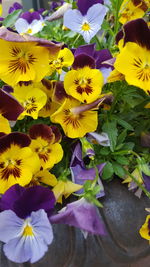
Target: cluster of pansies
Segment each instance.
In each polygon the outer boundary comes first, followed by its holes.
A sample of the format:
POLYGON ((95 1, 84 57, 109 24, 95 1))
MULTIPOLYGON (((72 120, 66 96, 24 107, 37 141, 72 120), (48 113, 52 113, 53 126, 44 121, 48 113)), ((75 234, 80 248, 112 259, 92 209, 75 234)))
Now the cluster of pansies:
MULTIPOLYGON (((36 11, 32 10, 24 12, 22 6, 16 2, 9 10, 9 15, 5 18, 1 17, 0 42, 0 140, 0 241, 4 242, 3 250, 9 260, 19 263, 29 261, 33 263, 42 258, 53 240, 53 224, 66 224, 80 228, 86 238, 88 233, 100 235, 108 235, 104 223, 98 212, 98 207, 102 208, 101 198, 105 196, 105 180, 109 181, 118 177, 122 179, 122 183, 128 183, 128 189, 134 192, 138 197, 145 193, 150 199, 150 170, 149 166, 150 158, 150 130, 149 119, 150 97, 150 41, 149 12, 150 4, 148 0, 118 1, 118 6, 115 6, 115 1, 91 0, 79 0, 75 1, 61 1, 52 4, 49 10, 40 9, 36 11)), ((139 231, 141 236, 150 241, 150 215, 148 215, 144 224, 139 231)))

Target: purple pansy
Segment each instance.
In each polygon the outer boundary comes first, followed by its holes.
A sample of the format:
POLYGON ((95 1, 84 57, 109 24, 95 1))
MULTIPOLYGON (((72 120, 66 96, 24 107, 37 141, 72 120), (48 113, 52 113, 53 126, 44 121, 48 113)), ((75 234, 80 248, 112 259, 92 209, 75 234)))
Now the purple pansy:
POLYGON ((44 209, 48 216, 52 213, 54 206, 55 202, 55 198, 53 193, 50 189, 40 186, 35 186, 27 188, 21 187, 20 185, 16 184, 15 185, 9 188, 2 197, 0 201, 0 210, 2 211, 7 210, 11 210, 15 212, 17 216, 23 219, 30 215, 32 211, 36 211, 40 209, 44 209))
POLYGON ((59 212, 59 214, 51 216, 50 218, 50 222, 56 224, 67 224, 78 228, 89 233, 101 235, 105 235, 106 233, 105 228, 99 213, 97 207, 90 203, 84 198, 80 198, 82 199, 76 201, 69 204, 59 212))
POLYGON ((21 34, 28 34, 32 35, 40 31, 41 31, 45 24, 43 19, 39 12, 35 11, 31 13, 32 12, 27 11, 26 13, 25 11, 15 23, 15 27, 18 33, 21 34))
POLYGON ((65 26, 73 31, 78 33, 82 35, 86 43, 89 43, 90 41, 97 33, 99 31, 105 16, 108 10, 109 9, 100 3, 102 1, 94 0, 79 0, 78 3, 79 10, 75 9, 70 9, 65 12, 64 17, 64 26, 65 26))
POLYGON ((0 240, 5 243, 3 247, 3 250, 8 259, 17 263, 21 263, 29 261, 33 263, 37 261, 44 256, 45 253, 48 249, 48 245, 52 243, 53 237, 53 233, 51 225, 48 219, 47 215, 43 209, 41 209, 35 212, 31 212, 30 216, 25 219, 20 218, 11 210, 6 210, 0 213, 0 240))
POLYGON ((108 49, 104 49, 97 51, 96 48, 96 44, 92 43, 94 44, 90 44, 77 47, 79 48, 73 50, 73 51, 75 58, 74 64, 73 66, 79 65, 78 61, 79 62, 85 62, 85 63, 81 63, 85 65, 87 63, 90 67, 99 69, 102 72, 104 79, 105 84, 110 73, 114 68, 113 66, 114 62, 114 60, 109 50, 108 49), (84 60, 83 58, 84 56, 84 60))
POLYGON ((22 9, 23 7, 20 3, 16 2, 9 8, 8 12, 9 14, 15 11, 16 10, 22 9))
MULTIPOLYGON (((83 184, 88 180, 94 180, 96 177, 96 170, 95 168, 91 168, 87 169, 82 158, 82 152, 80 143, 77 143, 73 152, 71 160, 70 167, 72 177, 72 181, 78 184, 84 185, 83 184)), ((100 191, 97 195, 97 198, 101 197, 105 195, 103 186, 101 182, 100 178, 98 179, 98 183, 100 186, 100 191)), ((103 167, 105 166, 105 163, 103 163, 96 166, 100 175, 102 174, 103 167)), ((83 189, 82 189, 77 192, 78 193, 80 194, 83 193, 83 189)))

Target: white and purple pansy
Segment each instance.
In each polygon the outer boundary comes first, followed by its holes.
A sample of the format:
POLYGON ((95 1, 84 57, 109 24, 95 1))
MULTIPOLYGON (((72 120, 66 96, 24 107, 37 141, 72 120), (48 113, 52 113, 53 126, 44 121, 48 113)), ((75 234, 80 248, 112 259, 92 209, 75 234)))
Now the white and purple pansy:
POLYGON ((82 35, 86 43, 90 43, 90 41, 97 33, 99 31, 105 16, 108 10, 108 8, 107 7, 103 5, 101 0, 78 0, 77 4, 79 10, 75 9, 70 9, 65 12, 64 17, 64 26, 72 30, 73 31, 78 33, 82 35))
POLYGON ((40 13, 36 11, 32 12, 31 12, 28 11, 23 13, 15 23, 15 27, 18 33, 21 34, 26 34, 33 35, 42 30, 42 29, 45 25, 44 19, 43 18, 40 14, 40 13))
POLYGON ((53 193, 49 189, 40 186, 36 186, 28 188, 24 188, 18 185, 14 185, 9 189, 6 192, 2 197, 0 204, 0 240, 5 243, 3 247, 4 252, 8 259, 17 263, 21 263, 29 261, 33 263, 37 261, 44 256, 45 253, 48 249, 48 245, 52 244, 53 238, 53 232, 51 224, 48 218, 51 214, 54 206, 55 200, 53 193))

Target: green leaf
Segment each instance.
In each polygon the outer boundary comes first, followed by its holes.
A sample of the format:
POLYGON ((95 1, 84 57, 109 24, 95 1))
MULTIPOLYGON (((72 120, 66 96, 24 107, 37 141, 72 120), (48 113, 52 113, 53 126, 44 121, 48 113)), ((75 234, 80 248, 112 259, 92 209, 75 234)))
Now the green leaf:
POLYGON ((125 176, 125 172, 122 166, 119 164, 115 162, 112 163, 113 169, 115 174, 121 178, 123 178, 125 176))
POLYGON ((110 140, 110 148, 112 152, 114 152, 117 141, 118 130, 117 129, 116 121, 111 121, 113 122, 108 122, 104 123, 103 127, 102 128, 103 131, 107 133, 110 140))
POLYGON ((133 150, 133 148, 135 144, 132 142, 128 142, 126 143, 122 146, 122 150, 133 150))
POLYGON ((16 10, 7 16, 3 21, 3 26, 8 27, 14 26, 15 23, 20 14, 21 14, 22 10, 18 9, 20 10, 16 10))
POLYGON ((129 163, 128 159, 124 156, 121 156, 117 155, 119 156, 114 156, 114 159, 120 164, 124 165, 128 165, 129 163))
POLYGON ((110 153, 110 149, 107 147, 103 147, 102 150, 101 148, 99 152, 100 154, 106 156, 104 155, 109 155, 110 153))
POLYGON ((103 169, 102 175, 102 179, 105 180, 106 180, 112 177, 112 176, 114 172, 112 164, 109 162, 107 162, 103 169))
POLYGON ((123 130, 119 136, 118 135, 117 142, 117 146, 123 143, 127 135, 127 130, 125 130, 127 129, 123 130))
POLYGON ((123 120, 119 118, 117 118, 117 120, 118 124, 125 128, 127 130, 133 131, 134 130, 132 126, 130 124, 123 120))

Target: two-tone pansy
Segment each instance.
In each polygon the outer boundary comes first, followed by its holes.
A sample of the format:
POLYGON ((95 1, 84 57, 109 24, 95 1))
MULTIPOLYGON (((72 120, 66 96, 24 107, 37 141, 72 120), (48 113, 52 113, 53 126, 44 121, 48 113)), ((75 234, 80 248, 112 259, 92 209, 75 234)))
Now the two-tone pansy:
POLYGON ((0 54, 0 78, 5 82, 12 86, 16 85, 19 81, 33 81, 37 82, 41 81, 44 76, 48 73, 49 69, 49 60, 50 52, 54 53, 58 52, 60 48, 60 44, 55 44, 47 40, 38 38, 32 36, 26 35, 22 36, 14 32, 10 31, 3 27, 1 27, 0 32, 0 46, 3 53, 0 54))
POLYGON ((44 169, 50 169, 63 158, 63 150, 60 144, 59 143, 61 140, 61 135, 58 128, 55 126, 49 126, 42 124, 36 124, 31 127, 29 133, 31 139, 32 139, 30 147, 38 156, 40 160, 41 167, 44 169))
POLYGON ((24 116, 30 116, 34 119, 36 119, 38 118, 38 114, 41 109, 46 104, 47 98, 46 94, 41 90, 38 87, 38 86, 31 83, 21 83, 14 87, 14 89, 13 96, 19 101, 22 106, 23 106, 24 110, 18 119, 20 120, 24 118, 24 116))
POLYGON ((81 54, 76 57, 72 67, 74 68, 68 72, 65 76, 64 81, 64 87, 67 94, 70 95, 76 99, 83 103, 90 103, 98 98, 101 92, 102 88, 104 82, 102 73, 99 70, 95 69, 95 63, 94 59, 89 56, 85 54, 81 54))
POLYGON ((124 45, 120 45, 120 52, 117 57, 114 66, 117 70, 125 76, 125 80, 130 84, 139 87, 149 94, 150 92, 150 30, 148 27, 146 22, 142 19, 139 19, 129 22, 125 25, 124 26, 122 31, 118 33, 117 38, 117 42, 121 41, 120 42, 124 45))
POLYGON ((74 9, 70 9, 65 12, 64 17, 64 26, 72 30, 73 31, 78 33, 82 35, 85 41, 85 42, 89 43, 90 41, 97 33, 99 31, 105 16, 108 10, 108 8, 101 4, 104 2, 100 0, 79 0, 77 1, 78 9, 80 10, 74 9))
POLYGON ((38 156, 33 152, 29 146, 31 141, 29 137, 26 134, 15 132, 4 136, 0 137, 0 193, 4 193, 8 188, 17 183, 23 186, 27 185, 31 181, 33 174, 37 172, 40 168, 40 162, 38 156))
POLYGON ((42 30, 42 29, 45 25, 44 19, 42 17, 37 11, 31 12, 27 11, 20 15, 20 17, 16 20, 15 25, 16 31, 20 34, 26 34, 33 35, 37 33, 42 30))
POLYGON ((53 236, 53 232, 51 224, 48 218, 52 213, 53 209, 54 209, 55 199, 53 192, 48 189, 41 186, 35 186, 27 188, 24 188, 18 185, 14 185, 9 189, 6 192, 2 197, 0 201, 0 207, 1 211, 0 216, 0 240, 5 243, 3 246, 3 250, 8 259, 17 263, 23 263, 29 261, 33 263, 37 261, 44 256, 45 253, 48 249, 48 245, 52 244, 53 236))

